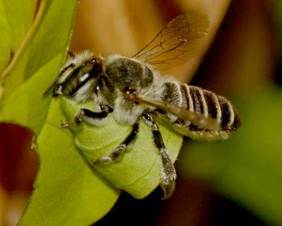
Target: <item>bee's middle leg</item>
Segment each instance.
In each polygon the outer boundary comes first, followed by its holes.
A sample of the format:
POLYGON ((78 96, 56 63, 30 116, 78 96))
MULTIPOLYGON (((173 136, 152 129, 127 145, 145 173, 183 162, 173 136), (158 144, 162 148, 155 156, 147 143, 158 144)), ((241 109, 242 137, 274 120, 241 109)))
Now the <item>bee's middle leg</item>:
POLYGON ((161 180, 160 186, 163 191, 164 194, 163 199, 167 199, 171 196, 173 192, 175 187, 176 173, 173 163, 170 158, 168 154, 161 134, 159 130, 158 126, 155 121, 152 113, 145 113, 144 112, 143 117, 147 125, 151 128, 153 136, 154 142, 159 151, 161 158, 162 163, 161 180))
POLYGON ((128 149, 129 147, 135 140, 139 131, 139 121, 138 121, 134 124, 133 124, 131 132, 129 134, 122 143, 121 143, 108 155, 100 157, 99 159, 94 162, 94 164, 109 164, 118 161, 121 157, 128 149))

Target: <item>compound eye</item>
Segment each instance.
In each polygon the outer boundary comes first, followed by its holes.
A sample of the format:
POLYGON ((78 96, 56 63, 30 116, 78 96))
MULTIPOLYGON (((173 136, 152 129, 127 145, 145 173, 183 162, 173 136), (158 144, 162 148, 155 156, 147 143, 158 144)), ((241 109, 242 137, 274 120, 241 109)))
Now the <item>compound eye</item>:
POLYGON ((102 62, 101 60, 97 58, 94 58, 91 60, 92 70, 95 74, 99 74, 102 73, 103 69, 102 62))

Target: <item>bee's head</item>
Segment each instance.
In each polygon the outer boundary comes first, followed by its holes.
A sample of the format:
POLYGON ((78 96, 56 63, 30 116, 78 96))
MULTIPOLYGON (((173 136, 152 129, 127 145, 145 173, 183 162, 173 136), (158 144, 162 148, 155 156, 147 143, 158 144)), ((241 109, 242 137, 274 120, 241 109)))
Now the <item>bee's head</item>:
POLYGON ((87 51, 83 52, 83 53, 70 57, 64 66, 61 70, 59 75, 54 83, 45 93, 49 92, 51 89, 53 97, 54 96, 62 95, 66 96, 73 97, 77 95, 81 96, 81 98, 90 95, 95 84, 95 83, 103 71, 103 65, 102 58, 96 57, 91 53, 87 51))
POLYGON ((75 77, 80 77, 84 75, 85 74, 89 74, 89 78, 97 78, 97 76, 101 74, 103 70, 103 66, 102 59, 101 57, 97 57, 92 54, 92 53, 88 51, 85 51, 80 54, 76 55, 75 57, 71 57, 67 62, 66 64, 69 65, 74 65, 73 69, 70 73, 71 75, 75 77))
POLYGON ((85 51, 81 53, 76 55, 70 55, 67 61, 61 71, 60 74, 66 74, 74 76, 78 76, 78 72, 80 72, 80 74, 85 73, 89 73, 90 77, 95 77, 102 72, 102 59, 103 58, 94 56, 92 52, 88 51, 85 51))
POLYGON ((124 57, 117 55, 111 55, 106 59, 105 64, 105 71, 106 75, 115 87, 122 91, 129 89, 127 88, 138 90, 149 87, 153 81, 153 73, 146 65, 141 63, 136 60, 124 57))

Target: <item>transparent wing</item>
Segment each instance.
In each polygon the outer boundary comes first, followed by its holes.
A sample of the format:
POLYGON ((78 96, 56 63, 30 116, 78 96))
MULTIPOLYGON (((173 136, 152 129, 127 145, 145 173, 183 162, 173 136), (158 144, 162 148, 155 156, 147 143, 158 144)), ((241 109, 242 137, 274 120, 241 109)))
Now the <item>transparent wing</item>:
POLYGON ((199 48, 203 42, 203 37, 207 34, 208 24, 208 20, 207 16, 194 12, 190 12, 178 16, 169 22, 152 40, 133 56, 133 57, 138 59, 142 61, 153 65, 166 64, 176 63, 177 61, 182 62, 180 61, 187 60, 196 55, 199 48))
POLYGON ((142 103, 150 105, 167 112, 171 113, 175 115, 181 119, 189 121, 200 128, 208 129, 211 130, 216 131, 220 130, 220 125, 217 120, 209 117, 207 117, 202 114, 197 112, 193 112, 186 109, 181 108, 163 101, 158 101, 142 96, 138 96, 134 95, 132 98, 142 103))

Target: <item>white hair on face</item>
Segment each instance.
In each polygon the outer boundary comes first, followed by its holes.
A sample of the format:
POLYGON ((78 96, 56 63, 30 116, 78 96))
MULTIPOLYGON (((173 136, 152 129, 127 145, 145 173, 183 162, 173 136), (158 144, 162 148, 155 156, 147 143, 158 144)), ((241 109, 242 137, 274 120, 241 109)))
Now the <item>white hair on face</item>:
POLYGON ((74 56, 76 57, 68 57, 70 58, 66 61, 65 66, 72 64, 76 65, 74 66, 78 66, 80 65, 84 62, 88 60, 94 56, 92 52, 88 50, 86 50, 76 55, 74 56))
POLYGON ((94 56, 93 53, 87 50, 88 51, 81 52, 83 53, 78 54, 73 57, 69 57, 68 59, 62 68, 63 71, 65 68, 69 68, 61 74, 57 81, 59 83, 63 83, 65 80, 73 70, 81 65, 86 61, 90 59, 94 56), (71 65, 73 65, 73 67, 68 67, 71 65))

